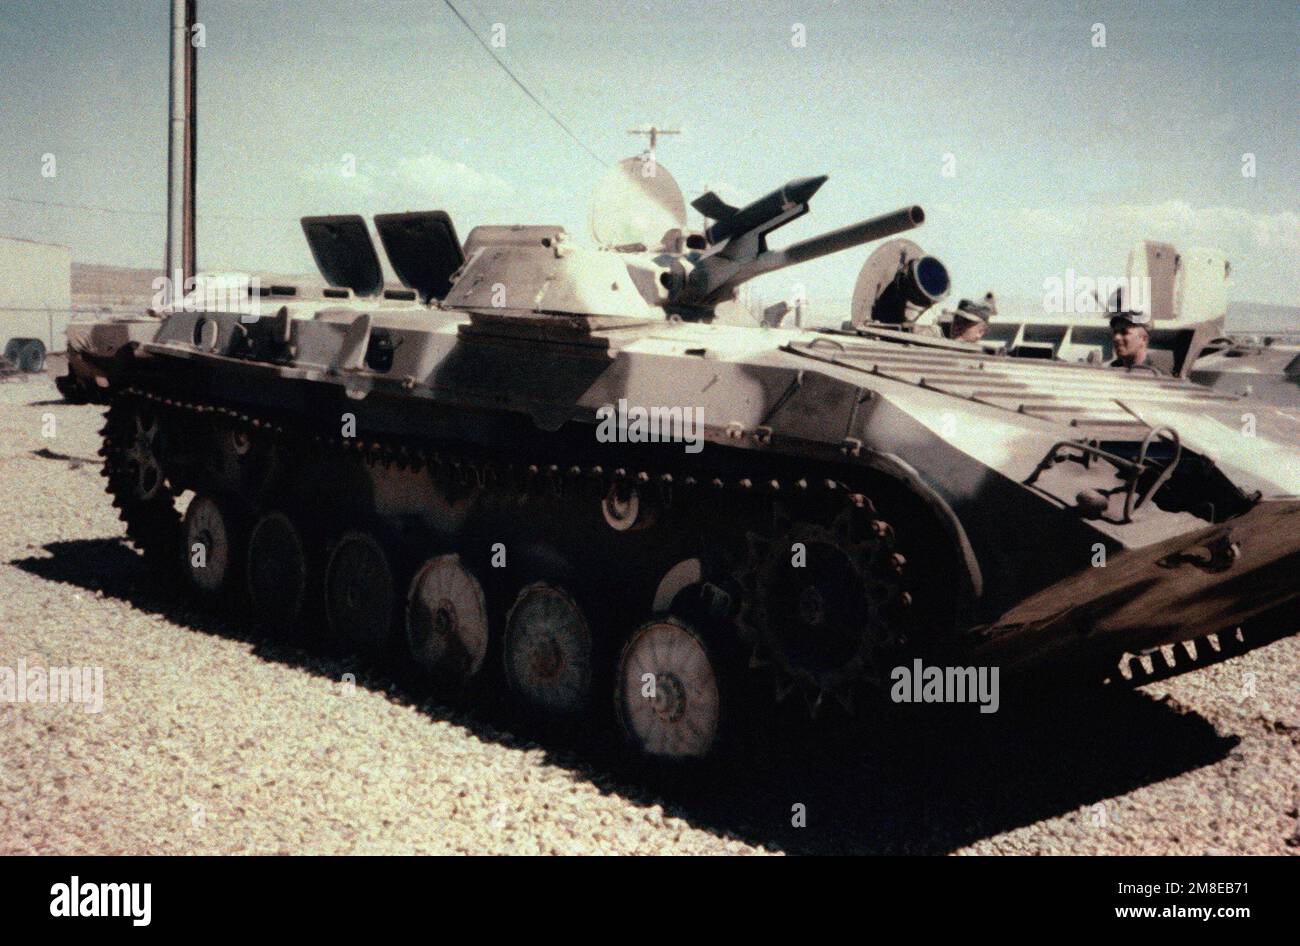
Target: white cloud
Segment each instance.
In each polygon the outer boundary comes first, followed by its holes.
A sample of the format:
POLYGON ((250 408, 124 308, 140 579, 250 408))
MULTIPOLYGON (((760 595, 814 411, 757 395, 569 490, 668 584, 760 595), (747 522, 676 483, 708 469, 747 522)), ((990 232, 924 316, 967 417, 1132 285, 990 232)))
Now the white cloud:
POLYGON ((355 204, 360 201, 372 209, 387 210, 455 205, 463 207, 472 204, 495 206, 511 200, 516 193, 515 185, 498 175, 477 170, 461 162, 449 160, 433 151, 399 157, 392 162, 377 163, 356 159, 354 173, 347 174, 344 159, 308 166, 303 174, 312 185, 330 189, 342 200, 355 204))

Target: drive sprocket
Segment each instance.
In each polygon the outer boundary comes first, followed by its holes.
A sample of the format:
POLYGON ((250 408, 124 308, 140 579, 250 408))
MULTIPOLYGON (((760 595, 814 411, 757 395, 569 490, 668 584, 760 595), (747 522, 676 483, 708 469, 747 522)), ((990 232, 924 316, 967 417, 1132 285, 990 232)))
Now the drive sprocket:
POLYGON ((154 574, 175 576, 180 558, 180 517, 175 507, 175 497, 163 465, 165 429, 163 415, 156 405, 123 394, 113 398, 107 412, 100 453, 105 460, 101 475, 107 479, 106 490, 112 497, 131 544, 141 551, 154 574))
POLYGON ((905 639, 911 598, 904 585, 905 560, 895 549, 893 528, 877 517, 866 497, 842 491, 843 502, 815 512, 778 509, 768 534, 749 534, 749 562, 741 583, 745 591, 740 616, 742 630, 754 648, 753 666, 772 665, 778 700, 799 689, 815 713, 828 695, 849 709, 857 687, 880 688, 887 672, 886 659, 905 639))

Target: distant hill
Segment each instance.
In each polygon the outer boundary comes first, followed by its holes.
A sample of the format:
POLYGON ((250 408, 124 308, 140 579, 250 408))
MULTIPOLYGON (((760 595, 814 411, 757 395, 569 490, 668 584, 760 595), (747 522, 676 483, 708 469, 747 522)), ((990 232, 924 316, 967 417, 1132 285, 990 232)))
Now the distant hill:
POLYGON ((74 261, 71 268, 71 291, 74 305, 97 306, 147 306, 153 293, 152 281, 161 274, 161 269, 156 270, 124 267, 101 264, 81 263, 74 261))
POLYGON ((1300 333, 1300 307, 1249 302, 1230 303, 1225 322, 1225 330, 1239 333, 1256 332, 1300 333))

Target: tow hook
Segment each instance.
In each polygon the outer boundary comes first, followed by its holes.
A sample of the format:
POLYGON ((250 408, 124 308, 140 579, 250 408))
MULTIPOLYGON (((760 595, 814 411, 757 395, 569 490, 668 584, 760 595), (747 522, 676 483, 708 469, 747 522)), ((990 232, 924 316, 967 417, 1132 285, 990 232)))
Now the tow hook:
POLYGON ((1240 558, 1241 544, 1234 540, 1231 531, 1176 553, 1167 556, 1157 562, 1163 567, 1174 567, 1184 564, 1191 564, 1204 571, 1214 573, 1226 571, 1240 558))

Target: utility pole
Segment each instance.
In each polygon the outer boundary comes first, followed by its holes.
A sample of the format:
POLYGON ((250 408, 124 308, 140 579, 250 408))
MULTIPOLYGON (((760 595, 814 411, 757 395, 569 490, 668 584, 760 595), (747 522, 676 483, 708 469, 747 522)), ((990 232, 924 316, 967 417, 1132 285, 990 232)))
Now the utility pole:
POLYGON ((196 0, 171 0, 171 32, 167 198, 168 207, 164 265, 171 289, 170 301, 177 302, 182 298, 186 281, 192 279, 196 270, 195 245, 195 185, 197 132, 196 111, 196 60, 192 38, 196 17, 196 0))

